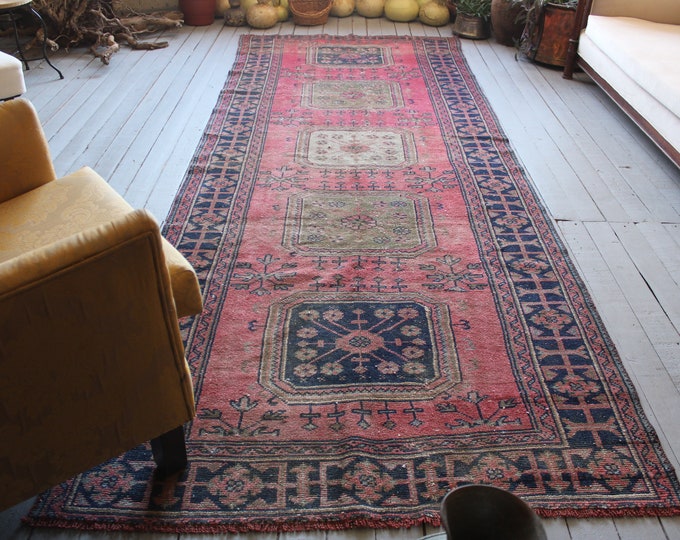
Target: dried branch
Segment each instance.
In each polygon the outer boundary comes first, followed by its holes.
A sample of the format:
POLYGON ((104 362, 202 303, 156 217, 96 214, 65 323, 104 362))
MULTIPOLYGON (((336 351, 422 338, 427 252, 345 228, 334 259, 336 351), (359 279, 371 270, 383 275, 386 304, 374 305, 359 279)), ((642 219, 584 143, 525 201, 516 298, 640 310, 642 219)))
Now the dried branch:
MULTIPOLYGON (((124 43, 135 49, 150 50, 167 47, 168 42, 141 42, 137 37, 143 34, 156 33, 166 29, 179 27, 183 24, 182 14, 177 12, 144 14, 131 14, 125 17, 120 17, 115 13, 112 0, 34 0, 33 4, 45 21, 48 31, 48 45, 52 48, 61 46, 65 48, 80 46, 88 46, 95 57, 100 58, 103 63, 108 64, 111 58, 120 48, 120 43, 124 43)), ((41 31, 35 30, 36 42, 42 45, 43 37, 41 31)))

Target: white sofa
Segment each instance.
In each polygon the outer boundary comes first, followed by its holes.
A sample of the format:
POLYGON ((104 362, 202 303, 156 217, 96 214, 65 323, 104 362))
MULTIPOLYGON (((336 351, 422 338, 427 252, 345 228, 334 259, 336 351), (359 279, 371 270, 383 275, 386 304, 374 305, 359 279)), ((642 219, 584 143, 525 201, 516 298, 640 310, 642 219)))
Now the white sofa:
POLYGON ((580 0, 577 12, 577 21, 564 74, 565 78, 570 78, 577 64, 648 134, 676 165, 680 166, 680 0, 580 0))

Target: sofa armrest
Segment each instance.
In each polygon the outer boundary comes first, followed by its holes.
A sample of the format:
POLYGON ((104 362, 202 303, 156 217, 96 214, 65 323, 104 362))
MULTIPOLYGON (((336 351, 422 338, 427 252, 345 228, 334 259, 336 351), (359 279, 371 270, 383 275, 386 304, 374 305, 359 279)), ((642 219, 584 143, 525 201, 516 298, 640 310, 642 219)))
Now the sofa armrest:
POLYGON ((176 428, 192 418, 195 412, 190 373, 186 362, 157 224, 145 210, 138 210, 100 227, 96 227, 0 264, 0 394, 3 400, 0 409, 0 486, 0 508, 9 506, 138 445, 176 428))
POLYGON ((31 103, 23 98, 18 98, 0 103, 0 162, 2 166, 0 170, 0 203, 8 200, 56 178, 55 170, 52 163, 48 145, 37 114, 31 103))

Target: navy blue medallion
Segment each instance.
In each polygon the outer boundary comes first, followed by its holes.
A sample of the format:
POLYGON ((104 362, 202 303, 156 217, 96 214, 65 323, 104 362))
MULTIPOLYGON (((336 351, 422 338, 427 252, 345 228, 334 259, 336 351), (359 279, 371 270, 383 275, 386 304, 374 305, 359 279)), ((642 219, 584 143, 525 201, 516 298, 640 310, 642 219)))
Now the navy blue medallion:
POLYGON ((447 307, 422 295, 401 295, 354 293, 298 293, 271 306, 265 334, 260 381, 264 386, 290 403, 322 403, 366 399, 407 399, 416 391, 419 399, 436 395, 460 381, 460 377, 454 337, 447 307))

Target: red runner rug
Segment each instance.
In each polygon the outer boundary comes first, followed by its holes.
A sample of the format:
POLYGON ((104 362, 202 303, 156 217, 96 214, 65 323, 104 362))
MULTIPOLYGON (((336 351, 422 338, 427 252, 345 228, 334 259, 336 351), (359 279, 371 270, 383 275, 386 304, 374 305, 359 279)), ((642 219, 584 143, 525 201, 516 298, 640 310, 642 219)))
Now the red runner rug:
POLYGON ((448 489, 468 483, 491 484, 517 493, 543 516, 621 516, 670 515, 679 513, 678 483, 583 286, 467 66, 456 39, 289 36, 243 36, 237 60, 166 224, 165 233, 193 262, 203 282, 205 311, 183 327, 197 395, 198 416, 187 429, 190 466, 176 482, 153 483, 150 450, 144 445, 45 494, 28 518, 31 524, 99 529, 207 532, 400 527, 439 522, 438 505, 448 489))

